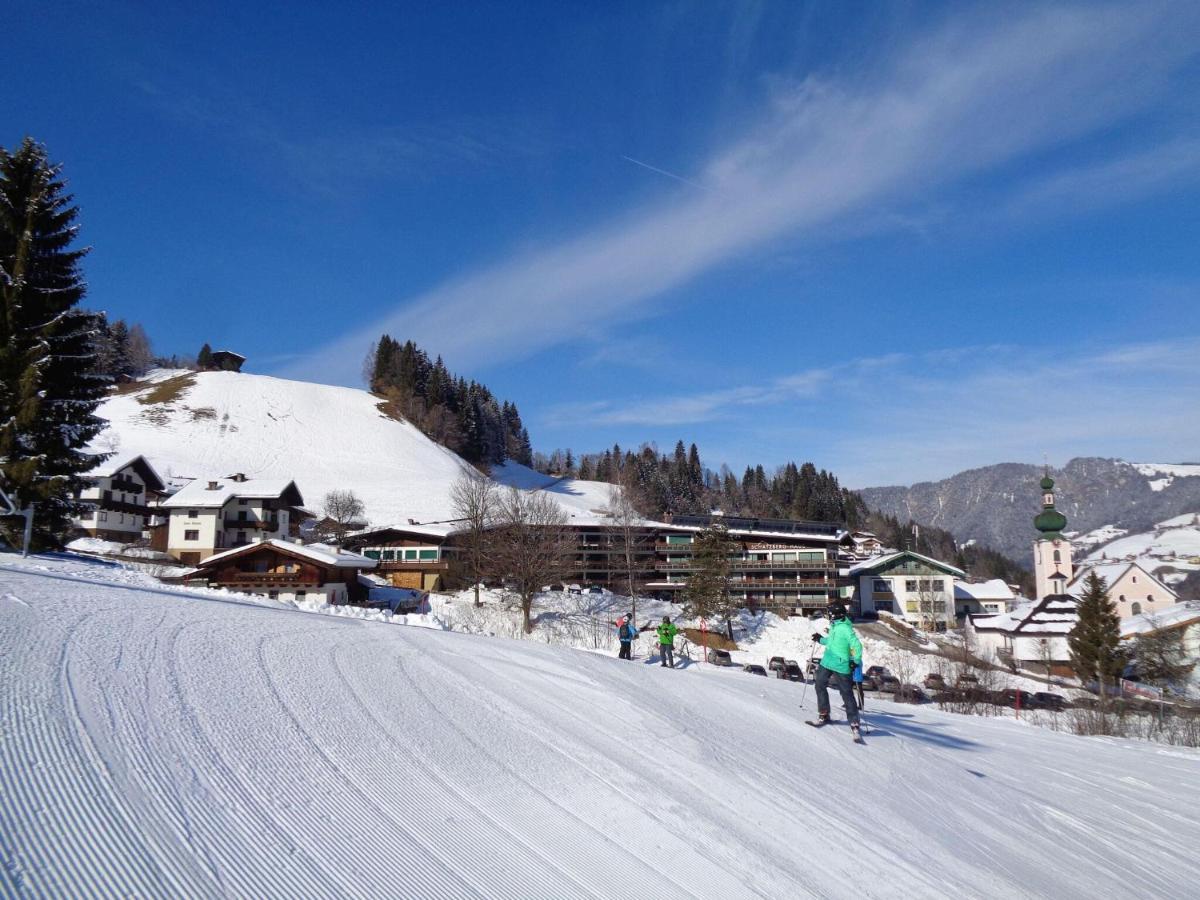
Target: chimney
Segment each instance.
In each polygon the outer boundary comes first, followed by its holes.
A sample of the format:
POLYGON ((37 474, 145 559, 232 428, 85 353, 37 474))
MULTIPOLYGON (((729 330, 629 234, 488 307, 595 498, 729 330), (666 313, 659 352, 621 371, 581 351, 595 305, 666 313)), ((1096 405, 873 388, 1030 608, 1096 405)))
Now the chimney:
POLYGON ((214 491, 219 489, 219 483, 216 481, 209 481, 207 484, 207 490, 214 491))
POLYGON ((236 473, 229 477, 233 481, 239 483, 247 482, 247 476, 243 473, 236 473))

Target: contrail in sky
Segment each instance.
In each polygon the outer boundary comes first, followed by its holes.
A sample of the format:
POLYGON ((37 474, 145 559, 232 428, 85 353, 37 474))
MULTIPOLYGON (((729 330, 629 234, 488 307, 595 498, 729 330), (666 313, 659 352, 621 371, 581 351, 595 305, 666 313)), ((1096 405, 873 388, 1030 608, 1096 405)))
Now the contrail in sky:
POLYGON ((691 180, 625 155, 620 158, 654 172, 702 190, 708 191, 712 189, 691 180))

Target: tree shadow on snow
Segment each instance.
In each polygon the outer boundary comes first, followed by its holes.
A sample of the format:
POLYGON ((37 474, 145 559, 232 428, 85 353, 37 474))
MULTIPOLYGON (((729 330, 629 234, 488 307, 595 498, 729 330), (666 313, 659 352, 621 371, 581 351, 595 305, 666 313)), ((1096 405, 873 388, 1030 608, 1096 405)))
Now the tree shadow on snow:
POLYGON ((902 736, 947 749, 970 751, 980 746, 977 742, 938 731, 945 726, 926 723, 917 723, 910 714, 897 714, 875 711, 865 711, 863 715, 871 729, 870 737, 902 736))

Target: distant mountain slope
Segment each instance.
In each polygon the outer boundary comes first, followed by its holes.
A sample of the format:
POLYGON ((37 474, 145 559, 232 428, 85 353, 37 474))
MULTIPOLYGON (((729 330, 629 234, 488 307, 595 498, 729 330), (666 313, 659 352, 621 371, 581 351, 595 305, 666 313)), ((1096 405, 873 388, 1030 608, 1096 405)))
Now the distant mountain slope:
MULTIPOLYGON (((867 488, 860 492, 869 507, 898 517, 948 529, 962 540, 977 540, 1018 559, 1026 559, 1034 535, 1031 520, 1040 508, 1041 466, 1013 463, 1005 463, 962 472, 942 481, 903 486, 867 488)), ((1200 465, 1134 464, 1115 459, 1077 458, 1050 472, 1056 481, 1059 508, 1068 518, 1070 531, 1084 533, 1110 526, 1130 532, 1150 531, 1156 522, 1186 513, 1200 511, 1200 465)))
MULTIPOLYGON (((242 472, 251 477, 294 478, 309 508, 318 511, 326 491, 341 488, 354 490, 365 503, 367 516, 373 524, 404 523, 410 518, 423 522, 453 518, 449 487, 469 464, 410 424, 390 417, 379 411, 380 399, 365 391, 236 372, 188 372, 159 370, 145 381, 126 386, 102 405, 98 414, 111 423, 93 448, 147 456, 165 478, 211 478, 242 472)), ((595 515, 592 510, 602 507, 608 496, 591 484, 550 478, 511 462, 494 470, 495 480, 528 489, 547 489, 576 520, 595 515)))

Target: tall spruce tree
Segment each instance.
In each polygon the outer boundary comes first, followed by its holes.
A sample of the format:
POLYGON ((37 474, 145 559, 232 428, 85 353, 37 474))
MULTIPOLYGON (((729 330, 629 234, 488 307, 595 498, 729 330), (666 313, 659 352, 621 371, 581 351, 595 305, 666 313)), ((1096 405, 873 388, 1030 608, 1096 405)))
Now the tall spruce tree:
POLYGON ((39 546, 53 546, 66 534, 74 507, 72 497, 82 473, 95 465, 96 459, 81 450, 105 425, 94 413, 106 391, 109 379, 96 371, 95 341, 100 324, 97 317, 76 308, 86 289, 78 264, 88 250, 72 247, 76 239, 78 210, 62 179, 60 167, 50 162, 43 146, 27 138, 14 153, 0 148, 0 485, 22 505, 36 503, 35 540, 39 546))
POLYGON ((212 350, 209 344, 205 342, 198 353, 197 358, 197 367, 202 370, 209 370, 213 365, 213 361, 212 350))
POLYGON ((1115 603, 1110 599, 1105 581, 1093 571, 1087 577, 1077 605, 1078 621, 1068 636, 1072 665, 1079 678, 1085 683, 1093 681, 1100 683, 1102 697, 1106 696, 1106 689, 1116 683, 1129 659, 1127 653, 1120 645, 1120 619, 1115 603))

